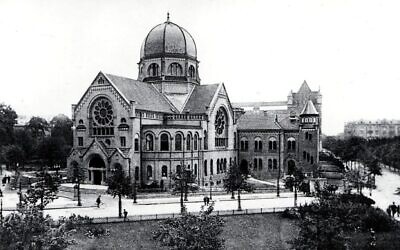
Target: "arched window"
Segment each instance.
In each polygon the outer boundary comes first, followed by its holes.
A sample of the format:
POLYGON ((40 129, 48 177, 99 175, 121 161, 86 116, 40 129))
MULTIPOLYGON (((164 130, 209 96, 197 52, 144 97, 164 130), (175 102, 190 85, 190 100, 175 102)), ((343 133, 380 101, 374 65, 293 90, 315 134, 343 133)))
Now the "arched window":
POLYGON ((217 167, 217 174, 221 173, 220 172, 220 162, 218 158, 216 163, 217 167))
POLYGON ((305 161, 307 153, 304 151, 303 152, 303 158, 305 161))
POLYGON ((145 138, 146 138, 146 151, 153 151, 154 149, 154 139, 152 134, 147 134, 145 138))
POLYGON ((177 151, 181 151, 182 149, 182 135, 180 134, 176 134, 175 137, 175 150, 177 151))
POLYGON ((268 159, 268 169, 272 169, 272 159, 268 159))
POLYGON ((181 76, 182 74, 182 66, 178 63, 171 63, 168 68, 168 74, 174 76, 181 76))
POLYGON ((211 158, 210 163, 210 175, 213 175, 213 161, 211 158))
POLYGON ((125 118, 121 118, 120 121, 120 123, 125 124, 126 123, 126 119, 125 118))
POLYGON ((188 151, 191 150, 191 134, 189 134, 187 135, 186 144, 186 148, 188 151))
POLYGON ((135 134, 134 141, 134 151, 139 151, 139 135, 137 134, 135 134))
POLYGON ((259 170, 262 170, 263 166, 262 160, 261 157, 258 161, 258 166, 259 170))
POLYGON ((167 177, 168 173, 167 175, 168 171, 168 167, 165 165, 163 165, 162 168, 162 177, 167 177))
POLYGON ((279 165, 277 163, 277 159, 273 159, 273 169, 277 169, 277 165, 279 165))
POLYGON ((223 165, 223 172, 226 172, 227 170, 227 162, 226 158, 224 158, 223 165))
POLYGON ((177 165, 176 168, 176 173, 179 177, 181 174, 181 170, 182 172, 181 167, 181 165, 177 165))
POLYGON ((256 139, 255 137, 254 146, 254 150, 257 151, 262 151, 262 142, 261 138, 257 137, 256 139))
POLYGON ((309 163, 310 159, 310 155, 311 154, 307 153, 307 160, 309 163))
POLYGON ((312 155, 310 158, 310 163, 313 164, 314 163, 314 159, 312 155))
POLYGON ((197 132, 194 136, 193 147, 194 150, 197 150, 198 148, 198 137, 197 132))
POLYGON ((207 150, 208 148, 208 134, 206 130, 204 130, 204 149, 207 150))
POLYGON ((308 138, 311 142, 312 138, 312 135, 313 134, 309 133, 309 138, 308 138))
POLYGON ((169 149, 169 138, 168 134, 165 133, 161 135, 160 140, 160 150, 163 151, 168 151, 169 149))
POLYGON ((243 151, 248 151, 248 142, 247 138, 243 137, 242 137, 240 141, 240 150, 243 151))
POLYGON ((238 148, 237 147, 237 134, 238 133, 234 132, 234 149, 238 148))
POLYGON ((269 138, 269 142, 268 146, 269 150, 273 151, 277 150, 277 139, 275 137, 271 137, 269 138))
POLYGON ((204 160, 204 167, 203 165, 204 169, 204 176, 207 176, 207 160, 204 160))
POLYGON ((195 78, 196 76, 196 74, 195 69, 193 65, 190 66, 188 72, 189 70, 189 77, 191 78, 195 78))
POLYGON ((148 180, 152 179, 152 167, 153 166, 149 165, 147 167, 147 178, 148 180))
POLYGON ((307 131, 305 134, 305 139, 308 140, 308 137, 309 133, 307 131))
POLYGON ((148 76, 159 76, 159 65, 156 63, 152 63, 148 68, 148 76))
POLYGON ((258 159, 256 158, 254 158, 254 159, 253 163, 254 161, 253 168, 255 172, 257 169, 258 163, 258 159))
POLYGON ((296 149, 296 140, 293 138, 289 138, 287 142, 287 147, 288 151, 295 151, 296 149))

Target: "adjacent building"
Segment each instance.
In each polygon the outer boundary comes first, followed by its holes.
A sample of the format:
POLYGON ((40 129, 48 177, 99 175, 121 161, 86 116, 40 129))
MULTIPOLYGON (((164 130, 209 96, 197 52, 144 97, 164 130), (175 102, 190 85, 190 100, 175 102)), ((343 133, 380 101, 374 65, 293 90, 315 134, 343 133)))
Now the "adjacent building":
POLYGON ((379 138, 389 138, 397 136, 400 136, 400 120, 388 120, 385 119, 381 120, 362 120, 350 122, 346 123, 344 127, 344 137, 361 137, 366 139, 379 138))

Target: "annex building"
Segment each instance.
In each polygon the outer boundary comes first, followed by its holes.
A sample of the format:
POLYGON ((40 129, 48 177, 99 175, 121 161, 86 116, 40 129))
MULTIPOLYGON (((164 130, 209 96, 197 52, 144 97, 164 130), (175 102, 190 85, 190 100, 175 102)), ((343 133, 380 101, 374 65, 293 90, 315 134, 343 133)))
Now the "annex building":
POLYGON ((196 43, 187 30, 168 20, 152 28, 145 38, 140 51, 139 70, 137 80, 102 72, 99 72, 78 102, 72 105, 72 119, 74 123, 74 145, 68 159, 68 166, 78 165, 84 168, 87 183, 103 185, 113 169, 122 168, 124 172, 143 187, 149 186, 172 187, 172 175, 184 169, 190 169, 195 176, 197 183, 202 186, 221 185, 229 167, 236 164, 249 169, 259 178, 268 178, 279 174, 283 175, 295 167, 310 167, 318 162, 318 147, 320 131, 321 95, 310 90, 305 82, 297 93, 292 93, 288 98, 286 110, 246 112, 241 106, 232 107, 225 84, 203 84, 200 79, 196 43))

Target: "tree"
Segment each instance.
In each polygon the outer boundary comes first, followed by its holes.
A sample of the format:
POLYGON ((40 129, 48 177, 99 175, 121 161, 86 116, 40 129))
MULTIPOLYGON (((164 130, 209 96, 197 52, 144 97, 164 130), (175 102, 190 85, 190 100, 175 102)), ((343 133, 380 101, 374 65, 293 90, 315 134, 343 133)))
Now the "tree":
POLYGON ((28 199, 31 199, 31 204, 37 204, 33 201, 40 201, 39 205, 38 205, 40 210, 43 210, 45 206, 47 206, 49 203, 58 198, 57 195, 59 184, 59 180, 57 176, 56 177, 52 176, 48 173, 43 170, 38 174, 39 180, 39 181, 31 185, 27 192, 28 196, 28 199))
POLYGON ((51 137, 59 137, 63 138, 66 144, 70 146, 72 146, 73 142, 73 134, 72 129, 73 123, 71 119, 65 115, 61 114, 57 115, 58 116, 53 117, 51 121, 50 120, 51 133, 51 137))
POLYGON ((186 250, 187 249, 223 249, 224 241, 221 237, 224 222, 222 218, 218 216, 211 216, 210 213, 211 209, 207 211, 202 210, 198 216, 185 213, 179 218, 168 219, 160 222, 157 230, 153 234, 153 238, 160 241, 162 245, 170 247, 172 249, 186 250))
POLYGON ((71 182, 76 184, 77 192, 78 206, 82 206, 81 202, 80 185, 84 180, 85 178, 85 171, 77 162, 73 162, 71 165, 72 167, 70 168, 69 175, 71 182))
POLYGON ((35 141, 32 136, 29 130, 23 129, 19 130, 15 130, 14 135, 14 139, 15 145, 19 146, 24 152, 25 157, 25 161, 29 161, 35 153, 37 145, 36 146, 35 141))
POLYGON ((0 146, 3 145, 7 145, 12 143, 13 139, 14 125, 17 124, 17 117, 18 117, 15 111, 8 105, 6 105, 2 103, 0 103, 0 146))
POLYGON ((45 166, 52 168, 56 165, 59 165, 65 167, 66 165, 66 161, 68 153, 70 148, 66 146, 66 144, 63 138, 61 137, 45 137, 40 141, 38 145, 37 152, 39 158, 45 166))
POLYGON ((34 138, 37 139, 43 138, 45 136, 45 132, 48 131, 49 125, 47 121, 44 118, 40 117, 33 116, 28 122, 26 125, 27 128, 31 131, 34 138))
POLYGON ((240 199, 241 190, 250 191, 254 190, 252 186, 246 182, 247 176, 247 175, 241 172, 242 168, 240 168, 236 165, 231 165, 227 173, 226 174, 224 181, 224 187, 227 192, 232 192, 232 193, 236 191, 238 192, 238 211, 242 210, 241 205, 241 197, 240 199))
POLYGON ((6 145, 1 148, 3 161, 7 163, 8 166, 12 169, 16 171, 18 171, 18 166, 22 164, 20 163, 23 163, 25 159, 25 154, 21 147, 17 145, 6 145))
POLYGON ((124 171, 123 173, 122 167, 118 166, 120 167, 116 167, 111 176, 109 177, 107 181, 108 185, 108 193, 109 193, 115 197, 118 196, 119 201, 118 202, 119 210, 118 215, 121 219, 122 215, 122 196, 127 196, 131 194, 132 188, 132 184, 130 178, 125 176, 124 171))
POLYGON ((72 243, 68 238, 65 225, 68 221, 55 222, 49 215, 43 217, 43 212, 40 211, 41 205, 39 202, 40 198, 33 190, 29 190, 24 196, 22 205, 18 207, 18 213, 12 213, 6 216, 0 225, 0 249, 65 249, 68 245, 72 243))

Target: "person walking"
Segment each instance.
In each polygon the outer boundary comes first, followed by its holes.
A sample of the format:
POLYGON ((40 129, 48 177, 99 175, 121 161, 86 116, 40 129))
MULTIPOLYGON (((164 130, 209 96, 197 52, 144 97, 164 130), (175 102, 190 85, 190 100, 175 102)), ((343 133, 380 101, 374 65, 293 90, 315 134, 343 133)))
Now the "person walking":
POLYGON ((100 194, 96 200, 97 206, 99 209, 101 201, 101 196, 100 194))
POLYGON ((125 208, 123 212, 124 216, 124 222, 127 221, 127 217, 128 213, 125 208))
POLYGON ((396 211, 397 213, 397 205, 396 207, 395 202, 393 202, 391 206, 390 204, 391 213, 392 211, 392 215, 394 218, 396 211))

